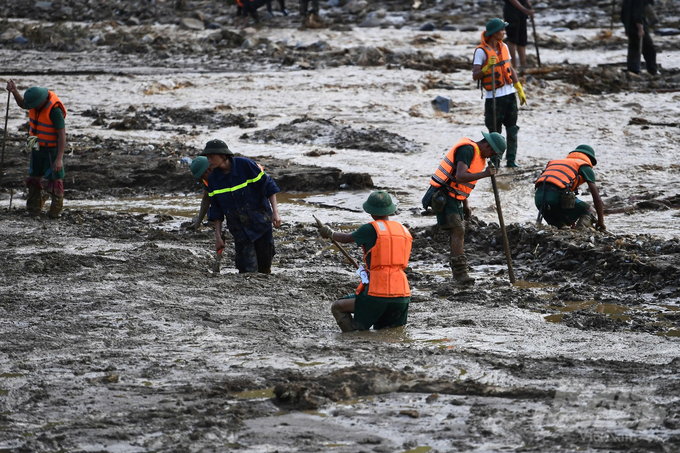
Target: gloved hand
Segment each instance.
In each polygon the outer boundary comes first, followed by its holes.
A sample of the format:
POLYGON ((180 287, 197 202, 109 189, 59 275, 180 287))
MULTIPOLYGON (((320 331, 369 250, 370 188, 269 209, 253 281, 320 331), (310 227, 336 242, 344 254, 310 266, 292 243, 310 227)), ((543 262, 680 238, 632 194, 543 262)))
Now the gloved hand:
POLYGON ((520 101, 520 105, 524 105, 527 104, 526 97, 521 84, 519 81, 513 85, 517 91, 520 101))
POLYGON ((469 206, 463 206, 464 218, 464 220, 469 220, 471 216, 471 208, 470 210, 469 206))
POLYGON ((487 62, 482 68, 483 73, 486 74, 490 73, 492 65, 495 65, 497 62, 497 57, 495 56, 490 56, 487 62))
POLYGON ((320 228, 319 227, 319 232, 320 236, 327 239, 331 239, 334 232, 329 226, 326 225, 320 228))

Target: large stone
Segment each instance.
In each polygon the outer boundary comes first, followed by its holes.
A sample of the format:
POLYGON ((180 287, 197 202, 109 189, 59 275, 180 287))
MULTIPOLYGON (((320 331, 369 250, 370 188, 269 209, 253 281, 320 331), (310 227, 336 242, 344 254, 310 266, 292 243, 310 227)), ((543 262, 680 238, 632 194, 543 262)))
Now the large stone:
POLYGON ((191 18, 182 18, 180 21, 180 26, 185 29, 192 30, 203 30, 204 28, 204 23, 201 21, 197 19, 191 18))

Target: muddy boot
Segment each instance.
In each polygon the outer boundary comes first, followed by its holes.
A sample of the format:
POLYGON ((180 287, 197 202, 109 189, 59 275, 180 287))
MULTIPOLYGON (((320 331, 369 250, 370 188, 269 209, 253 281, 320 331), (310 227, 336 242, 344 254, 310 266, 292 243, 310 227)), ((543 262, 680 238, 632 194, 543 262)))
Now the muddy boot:
POLYGON ((42 187, 32 184, 28 185, 28 194, 26 204, 27 209, 30 215, 35 215, 40 214, 44 203, 42 191, 42 187))
POLYGON ((356 330, 353 324, 353 318, 351 313, 341 312, 336 308, 332 305, 332 313, 336 321, 342 332, 350 332, 356 330))
POLYGON ((53 219, 57 219, 59 218, 63 208, 63 202, 64 198, 63 195, 51 195, 51 203, 49 211, 48 216, 53 219))
POLYGON ((580 216, 576 223, 575 228, 576 229, 581 229, 594 228, 596 221, 595 217, 591 214, 585 214, 581 216, 580 216))
POLYGON ((461 255, 456 257, 451 258, 450 263, 452 270, 453 277, 456 282, 463 285, 470 284, 474 283, 475 279, 469 276, 468 271, 467 259, 465 255, 461 255))
POLYGON ((325 25, 324 21, 322 20, 318 14, 313 13, 309 15, 308 27, 314 29, 323 28, 325 25))

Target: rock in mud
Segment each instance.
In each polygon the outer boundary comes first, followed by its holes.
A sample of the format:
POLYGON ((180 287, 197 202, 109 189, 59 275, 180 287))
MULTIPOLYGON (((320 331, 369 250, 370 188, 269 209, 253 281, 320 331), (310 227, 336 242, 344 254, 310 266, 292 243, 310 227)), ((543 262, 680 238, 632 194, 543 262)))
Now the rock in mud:
POLYGON ((380 128, 356 130, 350 126, 345 126, 329 119, 316 119, 305 116, 286 124, 281 124, 272 129, 259 130, 251 134, 245 134, 240 137, 241 140, 262 143, 274 142, 288 144, 301 144, 324 146, 340 149, 351 149, 377 152, 398 153, 416 152, 421 150, 421 145, 413 141, 380 128))

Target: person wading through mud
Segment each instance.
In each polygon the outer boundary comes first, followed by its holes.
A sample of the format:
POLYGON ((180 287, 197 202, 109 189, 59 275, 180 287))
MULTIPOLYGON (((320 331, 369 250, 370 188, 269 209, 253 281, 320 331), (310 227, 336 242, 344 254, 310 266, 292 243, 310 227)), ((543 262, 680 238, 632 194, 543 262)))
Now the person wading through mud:
POLYGON ((65 122, 66 110, 63 104, 55 93, 43 87, 31 87, 25 91, 23 97, 19 92, 15 83, 11 78, 7 83, 6 89, 12 93, 17 104, 21 108, 29 110, 29 137, 28 146, 30 152, 29 176, 26 181, 28 192, 26 205, 29 214, 39 214, 44 204, 42 178, 48 179, 47 191, 51 196, 51 204, 48 214, 50 218, 58 219, 63 208, 64 192, 63 179, 65 175, 63 163, 63 157, 66 145, 65 122))
POLYGON ((236 268, 242 273, 247 272, 270 273, 272 259, 275 253, 272 226, 279 228, 282 222, 278 212, 276 195, 280 190, 272 178, 253 161, 247 158, 235 157, 224 141, 211 139, 206 145, 201 155, 206 156, 213 170, 208 177, 208 190, 211 202, 207 220, 214 221, 217 252, 225 247, 221 234, 222 223, 226 217, 227 227, 234 239, 236 268))
POLYGON ((504 15, 504 19, 508 24, 506 28, 509 53, 512 60, 512 65, 515 70, 518 70, 517 56, 519 55, 519 68, 526 68, 527 23, 527 17, 534 17, 534 12, 531 8, 530 0, 504 0, 504 6, 503 11, 504 15))
POLYGON ((412 236, 400 222, 389 220, 389 216, 395 213, 396 208, 389 194, 383 190, 371 193, 362 208, 373 218, 372 222, 362 225, 352 233, 335 232, 328 226, 320 227, 319 232, 323 238, 332 239, 339 243, 356 243, 363 247, 365 265, 367 270, 362 277, 362 281, 355 293, 344 297, 334 302, 331 307, 332 313, 342 331, 365 330, 401 326, 406 325, 411 292, 404 269, 408 266, 412 244, 412 236))
POLYGON ((498 18, 489 21, 486 26, 486 30, 481 34, 481 44, 475 49, 472 74, 473 80, 480 81, 485 93, 485 124, 490 132, 501 132, 502 126, 506 127, 507 143, 507 167, 514 168, 518 167, 516 162, 518 126, 517 127, 518 108, 515 93, 519 96, 521 105, 526 104, 526 96, 511 64, 508 47, 503 42, 505 28, 508 24, 498 18), (495 78, 495 101, 493 86, 494 76, 495 78), (495 67, 495 76, 491 72, 495 67), (496 118, 494 123, 494 110, 496 118))
POLYGON ((647 71, 652 75, 658 74, 658 69, 656 59, 656 51, 649 30, 648 20, 645 10, 646 5, 653 2, 646 0, 624 0, 622 4, 621 15, 621 19, 624 25, 625 31, 628 38, 627 67, 628 71, 638 74, 641 72, 641 57, 644 56, 647 71))
POLYGON ((207 213, 210 206, 210 199, 207 180, 212 170, 206 156, 200 156, 193 160, 190 166, 190 170, 194 179, 201 182, 200 183, 203 189, 203 194, 199 214, 194 218, 190 228, 197 230, 201 226, 203 219, 207 213))
POLYGON ((422 204, 426 210, 429 205, 436 214, 438 227, 451 230, 450 243, 451 250, 450 263, 454 280, 461 284, 473 284, 475 279, 469 276, 467 260, 464 251, 465 220, 469 219, 471 215, 468 198, 478 179, 489 177, 495 174, 496 170, 492 164, 485 167, 486 159, 499 160, 507 146, 504 137, 497 132, 489 133, 481 132, 484 138, 477 142, 465 137, 450 149, 431 178, 429 188, 422 200, 422 204))
POLYGON ((593 148, 588 145, 579 145, 563 159, 550 161, 541 175, 535 183, 535 204, 539 211, 539 222, 543 217, 548 224, 559 228, 575 225, 579 228, 592 227, 597 213, 597 229, 606 230, 604 222, 604 205, 601 199, 595 181, 595 175, 593 169, 597 162, 593 148), (595 205, 595 210, 587 203, 576 198, 577 189, 582 183, 587 183, 595 205))

